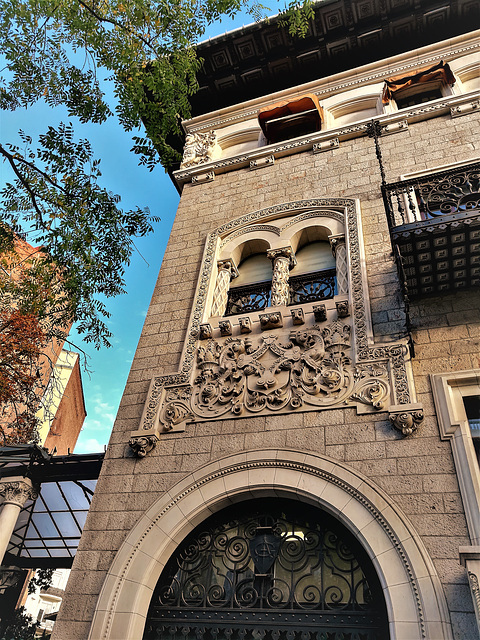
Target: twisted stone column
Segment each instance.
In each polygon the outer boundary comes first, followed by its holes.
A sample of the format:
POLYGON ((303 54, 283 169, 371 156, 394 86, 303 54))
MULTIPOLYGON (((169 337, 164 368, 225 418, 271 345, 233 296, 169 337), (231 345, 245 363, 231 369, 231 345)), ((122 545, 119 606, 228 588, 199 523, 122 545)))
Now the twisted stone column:
POLYGON ((234 278, 238 276, 238 272, 232 260, 228 259, 218 262, 218 272, 213 299, 211 314, 213 316, 223 316, 226 309, 228 298, 228 293, 230 285, 230 281, 234 278))
POLYGON ((267 252, 267 257, 272 260, 273 266, 271 301, 271 306, 288 305, 289 299, 289 271, 296 264, 291 246, 278 249, 272 249, 267 252))
POLYGON ((330 236, 329 239, 334 257, 336 261, 336 267, 337 289, 339 295, 348 294, 348 268, 346 251, 345 236, 341 235, 342 236, 330 236))
POLYGON ((35 499, 38 495, 38 491, 34 488, 30 479, 22 477, 13 477, 11 478, 5 478, 0 480, 0 494, 4 499, 0 516, 0 564, 3 559, 13 532, 20 510, 28 499, 35 499))

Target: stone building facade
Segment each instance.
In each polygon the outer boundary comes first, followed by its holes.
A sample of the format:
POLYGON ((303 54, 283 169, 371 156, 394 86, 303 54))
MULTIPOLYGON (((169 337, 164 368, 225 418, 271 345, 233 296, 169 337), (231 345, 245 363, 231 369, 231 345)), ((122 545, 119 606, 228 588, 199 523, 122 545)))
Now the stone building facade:
MULTIPOLYGON (((181 200, 55 630, 56 640, 168 638, 390 639, 394 640, 479 638, 480 490, 475 444, 480 382, 480 296, 479 147, 480 34, 471 32, 308 82, 199 115, 184 124, 187 135, 183 166, 173 175, 182 189, 181 200)), ((248 29, 224 37, 229 52, 249 35, 248 29)))

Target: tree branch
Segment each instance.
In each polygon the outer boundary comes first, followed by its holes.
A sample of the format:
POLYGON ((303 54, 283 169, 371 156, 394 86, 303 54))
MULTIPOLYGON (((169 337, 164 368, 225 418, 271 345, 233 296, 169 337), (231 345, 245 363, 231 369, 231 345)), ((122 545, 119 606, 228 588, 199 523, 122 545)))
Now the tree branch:
POLYGON ((78 0, 79 4, 82 6, 94 16, 97 20, 111 24, 115 26, 129 34, 137 38, 147 46, 151 50, 156 53, 156 48, 152 45, 150 41, 146 39, 135 31, 129 28, 125 25, 117 21, 112 18, 105 17, 95 11, 95 9, 82 0, 78 0))
MULTIPOLYGON (((33 163, 21 157, 16 158, 11 154, 0 144, 0 151, 9 161, 13 168, 12 162, 15 163, 15 160, 27 166, 38 173, 48 182, 54 187, 59 190, 66 195, 68 195, 67 190, 60 185, 51 178, 47 173, 43 171, 33 163)), ((18 174, 16 170, 17 176, 18 174)))

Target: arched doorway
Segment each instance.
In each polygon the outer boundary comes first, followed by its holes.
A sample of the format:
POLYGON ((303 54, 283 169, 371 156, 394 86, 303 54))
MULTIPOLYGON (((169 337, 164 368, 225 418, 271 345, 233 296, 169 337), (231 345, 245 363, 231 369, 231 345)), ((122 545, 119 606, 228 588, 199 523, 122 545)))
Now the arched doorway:
POLYGON ((294 500, 271 498, 245 501, 227 508, 212 516, 200 525, 183 541, 164 568, 152 598, 145 628, 144 640, 162 639, 191 640, 388 640, 389 636, 386 608, 381 586, 372 564, 361 545, 340 522, 322 510, 294 500))

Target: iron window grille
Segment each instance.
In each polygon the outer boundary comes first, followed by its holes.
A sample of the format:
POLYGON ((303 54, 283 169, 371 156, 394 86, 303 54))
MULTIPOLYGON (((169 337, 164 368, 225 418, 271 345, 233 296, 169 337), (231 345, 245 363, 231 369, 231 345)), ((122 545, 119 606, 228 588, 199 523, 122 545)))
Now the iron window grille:
POLYGON ((302 304, 324 300, 333 298, 337 292, 336 287, 336 269, 328 269, 298 276, 290 277, 289 282, 290 292, 289 301, 289 305, 302 304))
POLYGON ((260 311, 270 306, 271 294, 271 281, 261 283, 232 288, 229 291, 227 305, 225 315, 227 316, 260 311))
POLYGON ((156 587, 148 614, 144 640, 159 638, 219 640, 320 640, 387 640, 389 636, 385 605, 379 581, 364 551, 347 530, 324 512, 286 500, 258 500, 237 505, 214 516, 194 531, 182 544, 166 566, 156 587))

